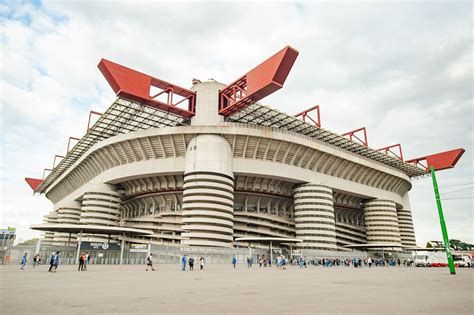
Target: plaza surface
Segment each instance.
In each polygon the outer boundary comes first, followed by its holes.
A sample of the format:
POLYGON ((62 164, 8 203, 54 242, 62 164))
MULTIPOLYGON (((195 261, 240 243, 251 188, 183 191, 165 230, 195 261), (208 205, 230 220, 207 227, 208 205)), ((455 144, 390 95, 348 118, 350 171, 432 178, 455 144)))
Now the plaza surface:
POLYGON ((473 289, 474 269, 459 269, 456 276, 449 275, 447 268, 416 268, 394 267, 361 268, 343 267, 310 267, 303 269, 292 267, 287 270, 254 267, 249 269, 239 264, 235 270, 229 265, 207 265, 205 271, 180 272, 180 265, 171 265, 156 265, 156 271, 145 271, 145 266, 139 265, 110 266, 104 265, 90 265, 88 272, 77 272, 77 267, 62 265, 56 274, 46 272, 49 266, 41 266, 36 270, 29 266, 23 271, 16 265, 0 266, 1 294, 0 314, 58 314, 133 313, 137 314, 154 313, 251 313, 255 314, 374 313, 472 314, 474 307, 473 289))

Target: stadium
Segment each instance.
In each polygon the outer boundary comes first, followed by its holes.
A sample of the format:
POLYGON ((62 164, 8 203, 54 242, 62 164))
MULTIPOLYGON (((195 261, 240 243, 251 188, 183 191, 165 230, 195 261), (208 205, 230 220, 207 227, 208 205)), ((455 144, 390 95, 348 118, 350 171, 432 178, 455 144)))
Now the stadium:
POLYGON ((205 82, 195 79, 191 88, 187 89, 103 59, 98 67, 118 97, 104 113, 94 113, 98 118, 81 138, 70 138, 67 155, 54 157, 61 160, 41 179, 25 178, 35 193, 44 194, 53 204, 53 210, 44 217, 44 222, 30 228, 44 231, 41 247, 86 242, 111 242, 126 247, 135 244, 165 245, 175 248, 266 248, 270 245, 312 253, 351 253, 355 250, 391 250, 399 253, 416 247, 409 196, 412 178, 427 175, 429 171, 416 160, 404 161, 400 144, 378 149, 369 148, 365 127, 343 134, 338 134, 322 128, 317 105, 297 114, 287 114, 258 102, 282 87, 298 55, 298 50, 286 47, 229 85, 212 80, 205 82))

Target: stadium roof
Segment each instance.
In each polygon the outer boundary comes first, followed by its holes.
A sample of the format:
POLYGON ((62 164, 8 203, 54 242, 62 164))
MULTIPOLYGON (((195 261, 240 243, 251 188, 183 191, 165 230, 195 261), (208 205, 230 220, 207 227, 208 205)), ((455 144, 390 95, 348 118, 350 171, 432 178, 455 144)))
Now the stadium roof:
MULTIPOLYGON (((151 128, 171 127, 190 124, 189 120, 181 116, 133 101, 119 97, 67 154, 34 191, 43 193, 49 186, 81 157, 84 153, 96 143, 116 135, 151 128)), ((255 103, 228 117, 228 121, 249 124, 253 124, 282 129, 305 135, 323 142, 379 162, 402 171, 410 177, 415 177, 427 174, 425 169, 402 161, 383 152, 372 149, 333 132, 323 129, 267 106, 255 103)))

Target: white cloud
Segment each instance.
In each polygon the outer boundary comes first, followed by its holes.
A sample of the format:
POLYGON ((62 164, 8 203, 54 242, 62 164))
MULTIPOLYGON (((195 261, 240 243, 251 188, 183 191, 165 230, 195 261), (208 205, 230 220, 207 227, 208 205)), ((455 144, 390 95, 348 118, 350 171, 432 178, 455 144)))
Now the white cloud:
MULTIPOLYGON (((0 5, 0 24, 2 133, 1 200, 1 225, 18 225, 20 236, 26 238, 36 234, 26 227, 41 221, 41 217, 53 208, 42 196, 33 198, 22 180, 24 176, 41 177, 42 169, 51 165, 54 154, 64 152, 68 137, 84 134, 88 110, 103 110, 115 99, 112 92, 96 67, 101 58, 106 58, 186 87, 194 76, 203 80, 212 77, 223 82, 232 81, 284 46, 290 44, 301 52, 284 88, 263 101, 291 114, 316 104, 321 104, 323 127, 340 132, 367 125, 370 146, 378 147, 401 142, 406 158, 463 146, 468 150, 456 169, 440 174, 440 186, 473 182, 472 88, 473 84, 471 31, 472 12, 471 3, 392 3, 388 4, 346 3, 259 3, 255 4, 221 3, 191 3, 46 1, 40 6, 10 3, 0 5)), ((415 181, 411 196, 416 231, 420 245, 428 240, 441 238, 429 178, 415 181)), ((446 200, 446 217, 451 237, 472 241, 472 199, 446 200)))

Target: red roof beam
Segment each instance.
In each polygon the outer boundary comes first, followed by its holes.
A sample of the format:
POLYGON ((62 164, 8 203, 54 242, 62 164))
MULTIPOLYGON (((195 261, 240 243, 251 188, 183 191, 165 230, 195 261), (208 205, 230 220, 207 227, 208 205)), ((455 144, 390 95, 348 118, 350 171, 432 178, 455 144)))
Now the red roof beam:
POLYGON ((387 155, 390 153, 402 161, 403 161, 403 154, 401 144, 396 144, 381 148, 376 150, 379 151, 384 151, 387 155), (393 148, 398 148, 398 153, 397 153, 390 149, 395 149, 393 148))
POLYGON ((307 122, 306 120, 310 120, 308 122, 312 122, 316 127, 321 128, 320 110, 320 106, 318 105, 316 105, 299 113, 293 116, 296 118, 302 117, 300 118, 305 122, 307 122), (314 120, 309 114, 315 111, 316 111, 316 116, 314 120))
POLYGON ((342 134, 342 136, 349 136, 349 139, 353 141, 353 138, 357 139, 360 142, 365 146, 368 147, 367 132, 365 127, 364 127, 342 134), (363 140, 356 135, 356 133, 359 133, 360 135, 360 132, 363 132, 363 140))
POLYGON ((240 78, 221 90, 220 94, 219 115, 229 116, 239 111, 249 105, 258 101, 283 87, 285 81, 299 53, 298 51, 291 47, 287 46, 263 62, 240 78))
POLYGON ((40 179, 30 178, 26 177, 25 180, 30 187, 31 187, 34 192, 44 180, 40 179))
POLYGON ((416 165, 420 165, 429 171, 432 165, 436 171, 453 168, 457 163, 466 150, 462 148, 452 150, 443 152, 426 156, 420 157, 405 161, 408 163, 412 163, 416 165), (422 164, 423 161, 426 165, 422 164))
POLYGON ((91 110, 89 113, 88 123, 87 126, 87 131, 85 132, 88 132, 90 128, 91 120, 92 115, 96 115, 101 116, 102 114, 102 113, 94 111, 91 110))
POLYGON ((98 65, 98 67, 116 94, 119 96, 139 102, 145 105, 188 118, 194 116, 195 112, 195 103, 196 93, 168 82, 137 71, 104 59, 102 59, 98 65), (165 93, 167 94, 167 98, 166 102, 155 99, 165 93), (183 102, 187 102, 187 110, 176 106, 183 102), (152 88, 158 88, 160 92, 151 95, 152 88), (178 101, 173 100, 174 96, 177 96, 181 99, 178 101))

